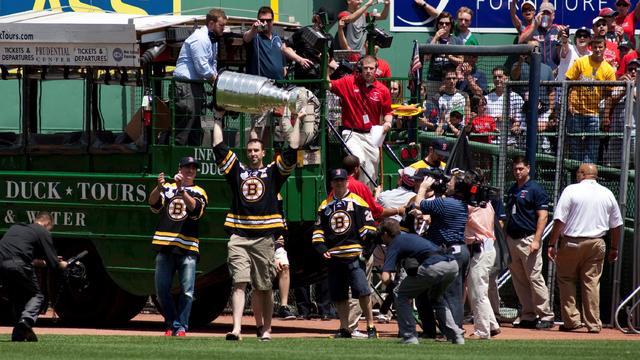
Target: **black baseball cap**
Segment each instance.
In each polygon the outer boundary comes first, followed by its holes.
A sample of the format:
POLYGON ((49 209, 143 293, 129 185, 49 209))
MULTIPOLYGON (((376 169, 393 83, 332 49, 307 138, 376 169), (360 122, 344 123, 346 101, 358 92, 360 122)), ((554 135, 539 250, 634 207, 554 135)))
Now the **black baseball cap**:
POLYGON ((627 67, 631 65, 635 65, 639 67, 640 67, 640 59, 634 59, 628 62, 630 63, 627 63, 627 67))
POLYGON ((338 180, 344 180, 347 178, 347 174, 348 175, 346 170, 341 168, 337 168, 339 169, 335 169, 331 170, 330 175, 331 181, 338 180))
POLYGON ((590 38, 591 34, 591 29, 588 28, 583 26, 576 30, 575 34, 577 37, 578 33, 586 33, 590 38))
POLYGON ((445 140, 441 139, 436 139, 431 142, 431 146, 436 153, 442 156, 447 157, 450 155, 449 145, 445 140))
POLYGON ((181 167, 192 164, 196 166, 197 167, 199 167, 199 163, 195 158, 190 156, 185 156, 187 157, 184 157, 180 160, 179 165, 181 167))

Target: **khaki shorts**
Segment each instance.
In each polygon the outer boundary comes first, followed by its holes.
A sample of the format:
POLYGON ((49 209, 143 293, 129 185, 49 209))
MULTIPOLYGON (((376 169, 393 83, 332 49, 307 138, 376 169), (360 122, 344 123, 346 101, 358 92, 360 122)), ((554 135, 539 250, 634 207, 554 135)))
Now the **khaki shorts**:
POLYGON ((250 283, 254 289, 261 290, 268 290, 272 289, 272 282, 276 274, 274 262, 274 237, 271 235, 265 237, 253 238, 246 238, 233 234, 228 243, 228 267, 234 284, 241 283, 250 283))

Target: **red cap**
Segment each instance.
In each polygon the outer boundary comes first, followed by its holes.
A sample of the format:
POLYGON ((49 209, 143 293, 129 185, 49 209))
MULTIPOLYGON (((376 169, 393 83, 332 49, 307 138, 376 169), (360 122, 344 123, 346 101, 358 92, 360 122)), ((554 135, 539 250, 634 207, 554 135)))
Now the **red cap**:
POLYGON ((599 12, 598 16, 603 17, 614 17, 618 15, 618 12, 612 9, 613 8, 602 8, 599 12))
POLYGON ((619 2, 623 2, 629 5, 631 5, 631 4, 630 0, 617 0, 616 3, 617 4, 619 2))

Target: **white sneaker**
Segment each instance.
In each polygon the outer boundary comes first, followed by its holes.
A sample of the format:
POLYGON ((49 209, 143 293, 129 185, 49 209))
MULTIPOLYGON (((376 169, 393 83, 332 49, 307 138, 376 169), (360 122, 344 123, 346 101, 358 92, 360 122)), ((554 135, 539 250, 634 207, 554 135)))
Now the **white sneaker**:
POLYGON ((381 314, 380 314, 376 316, 376 321, 379 323, 389 323, 391 317, 387 315, 381 314))
POLYGON ((368 339, 368 335, 364 333, 363 333, 356 329, 357 330, 353 330, 351 334, 352 338, 357 339, 368 339))

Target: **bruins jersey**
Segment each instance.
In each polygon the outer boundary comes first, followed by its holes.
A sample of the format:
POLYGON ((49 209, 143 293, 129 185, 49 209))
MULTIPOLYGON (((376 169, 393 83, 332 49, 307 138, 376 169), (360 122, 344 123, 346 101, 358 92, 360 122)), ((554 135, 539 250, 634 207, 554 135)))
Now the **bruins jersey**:
POLYGON ((278 207, 278 194, 286 180, 293 170, 296 162, 296 150, 288 149, 276 157, 276 160, 259 169, 252 169, 241 163, 235 154, 225 144, 221 143, 213 148, 217 166, 224 172, 226 179, 232 190, 231 211, 227 213, 224 224, 225 229, 228 233, 246 237, 258 237, 281 234, 285 228, 285 221, 278 207))
POLYGON ((192 253, 199 254, 198 221, 203 215, 208 202, 208 198, 205 190, 196 185, 184 187, 184 191, 196 200, 196 204, 194 209, 190 211, 187 206, 181 194, 176 193, 177 188, 175 183, 165 183, 162 188, 158 202, 150 207, 154 213, 160 213, 160 218, 153 238, 152 243, 158 250, 162 250, 166 246, 172 246, 178 248, 184 253, 192 253))
MULTIPOLYGON (((429 164, 423 159, 420 160, 415 162, 408 166, 417 170, 423 168, 429 169, 433 168, 433 166, 429 164)), ((446 163, 441 161, 438 167, 439 168, 444 171, 446 167, 446 163)))
POLYGON ((346 196, 339 200, 332 196, 323 201, 318 210, 312 238, 312 242, 318 252, 322 254, 329 251, 332 257, 342 260, 349 261, 356 257, 360 256, 363 250, 363 243, 369 234, 374 234, 376 230, 372 214, 366 202, 359 196, 349 192, 346 196))

